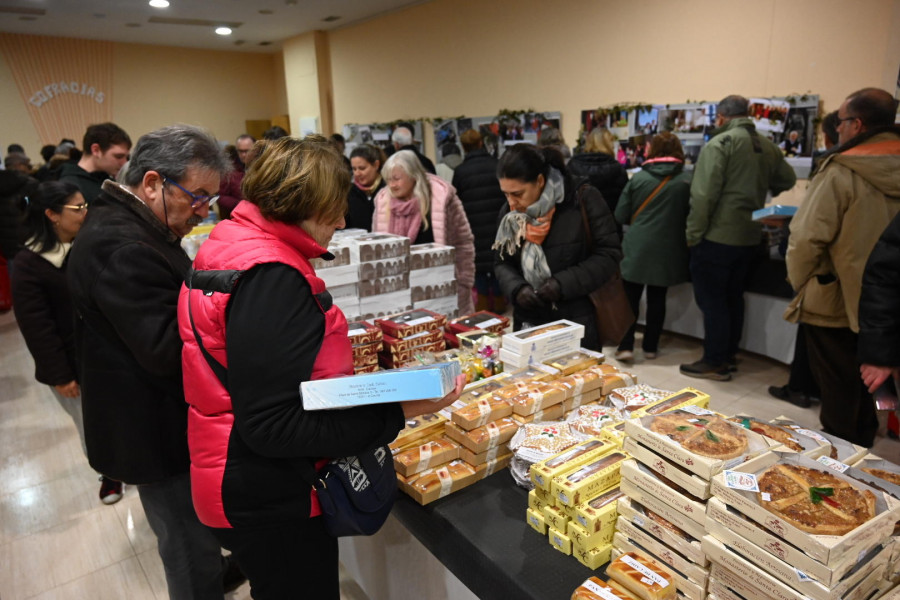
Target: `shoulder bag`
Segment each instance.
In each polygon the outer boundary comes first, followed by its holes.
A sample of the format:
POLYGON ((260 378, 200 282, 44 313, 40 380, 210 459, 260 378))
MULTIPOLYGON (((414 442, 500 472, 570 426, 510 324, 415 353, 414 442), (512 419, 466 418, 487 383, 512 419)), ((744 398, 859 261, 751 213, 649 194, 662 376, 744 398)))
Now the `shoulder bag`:
MULTIPOLYGON (((635 321, 635 316, 630 306, 625 292, 620 270, 617 268, 615 273, 598 288, 590 293, 589 297, 595 309, 595 318, 599 341, 601 345, 618 345, 627 332, 635 321)), ((593 239, 590 224, 584 204, 583 193, 585 186, 581 186, 577 193, 577 200, 580 207, 588 256, 593 252, 593 239)))
MULTIPOLYGON (((304 478, 317 493, 326 531, 333 537, 371 535, 378 531, 387 519, 397 495, 397 480, 390 449, 386 446, 381 446, 373 450, 350 456, 331 460, 316 472, 311 466, 304 478)), ((207 351, 195 326, 192 313, 191 293, 195 287, 207 295, 218 292, 231 294, 244 271, 207 270, 199 271, 191 270, 186 281, 188 288, 188 311, 193 334, 202 354, 224 388, 228 390, 227 369, 207 351)), ((317 298, 325 311, 323 300, 330 306, 330 294, 325 292, 328 298, 317 298)))

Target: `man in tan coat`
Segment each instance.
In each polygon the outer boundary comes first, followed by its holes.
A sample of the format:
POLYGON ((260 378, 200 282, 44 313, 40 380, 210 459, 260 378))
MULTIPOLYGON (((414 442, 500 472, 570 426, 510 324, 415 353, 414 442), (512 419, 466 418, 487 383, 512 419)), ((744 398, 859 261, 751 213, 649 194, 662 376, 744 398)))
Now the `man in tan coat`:
POLYGON ((791 232, 786 260, 788 277, 797 294, 785 315, 786 320, 808 324, 807 341, 811 370, 822 392, 821 421, 825 431, 866 447, 873 445, 877 422, 874 404, 860 378, 857 356, 858 334, 858 309, 863 271, 869 254, 887 225, 900 210, 900 129, 894 125, 896 102, 887 91, 867 87, 850 95, 839 108, 839 145, 822 162, 790 227, 791 232))

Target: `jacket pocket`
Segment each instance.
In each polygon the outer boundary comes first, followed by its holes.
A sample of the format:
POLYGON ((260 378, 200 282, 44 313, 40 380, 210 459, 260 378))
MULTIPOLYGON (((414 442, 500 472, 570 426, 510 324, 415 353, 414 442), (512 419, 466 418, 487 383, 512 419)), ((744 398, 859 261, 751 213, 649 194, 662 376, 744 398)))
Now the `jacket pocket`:
POLYGON ((824 284, 819 283, 818 278, 812 278, 803 289, 801 309, 803 313, 832 319, 839 319, 844 318, 846 314, 841 287, 839 280, 834 280, 824 284))

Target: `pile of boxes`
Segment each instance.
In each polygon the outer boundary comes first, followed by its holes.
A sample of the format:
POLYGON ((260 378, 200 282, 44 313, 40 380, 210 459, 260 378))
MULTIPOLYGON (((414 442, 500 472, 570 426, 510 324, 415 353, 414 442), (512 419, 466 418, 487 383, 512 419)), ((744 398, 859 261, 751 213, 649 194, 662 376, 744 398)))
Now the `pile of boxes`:
POLYGON ((451 319, 458 316, 458 288, 455 273, 455 247, 434 243, 412 245, 410 249, 409 278, 413 307, 426 309, 441 313, 451 319))
POLYGON ((508 368, 521 368, 533 363, 541 363, 552 357, 561 356, 577 350, 584 335, 584 326, 567 320, 559 320, 537 327, 526 329, 504 335, 502 339, 500 358, 508 368))

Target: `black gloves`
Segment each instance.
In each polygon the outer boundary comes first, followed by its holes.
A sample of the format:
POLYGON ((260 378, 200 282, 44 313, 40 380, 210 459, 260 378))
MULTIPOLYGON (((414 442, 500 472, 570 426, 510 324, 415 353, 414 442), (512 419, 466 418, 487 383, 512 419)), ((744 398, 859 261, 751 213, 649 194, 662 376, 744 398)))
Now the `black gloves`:
POLYGON ((561 296, 561 287, 559 283, 555 278, 551 277, 545 281, 537 291, 536 294, 546 304, 551 305, 560 300, 561 296))
POLYGON ((516 305, 524 309, 533 310, 541 309, 547 307, 544 303, 538 296, 531 285, 524 285, 518 292, 516 295, 515 300, 516 305))

